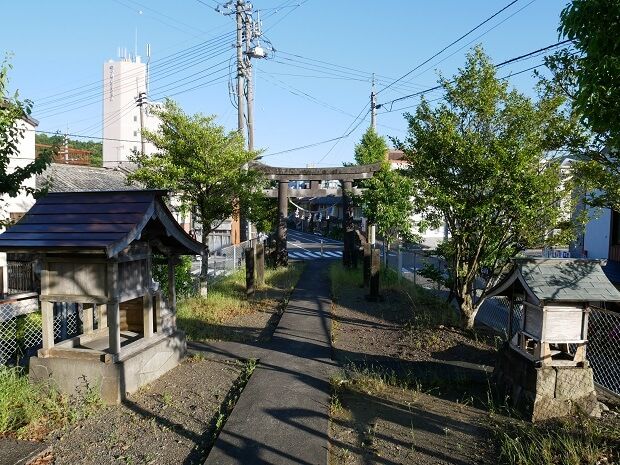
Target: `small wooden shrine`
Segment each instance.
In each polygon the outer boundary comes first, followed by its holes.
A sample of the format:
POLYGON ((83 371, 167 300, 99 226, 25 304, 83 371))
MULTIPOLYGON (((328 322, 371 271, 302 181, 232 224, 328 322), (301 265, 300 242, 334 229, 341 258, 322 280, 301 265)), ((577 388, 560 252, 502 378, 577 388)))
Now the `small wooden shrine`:
POLYGON ((176 305, 174 267, 179 255, 195 255, 203 253, 203 246, 190 237, 175 220, 163 201, 166 190, 137 190, 133 191, 53 193, 39 200, 23 218, 0 236, 0 251, 35 254, 41 267, 42 350, 30 362, 30 376, 34 379, 52 379, 61 390, 71 394, 86 379, 90 386, 98 386, 103 400, 108 403, 117 403, 130 393, 177 365, 185 352, 185 335, 176 328, 176 305), (80 310, 81 335, 60 342, 56 330, 55 303, 79 304, 80 310), (153 281, 152 264, 154 252, 168 258, 167 296, 162 295, 158 283, 153 281))
POLYGON ((507 347, 502 351, 496 370, 498 381, 508 389, 514 402, 523 404, 535 420, 570 414, 574 406, 578 405, 582 410, 595 415, 599 413, 591 370, 586 359, 586 352, 588 333, 588 318, 591 306, 602 306, 605 302, 620 301, 620 293, 605 276, 598 261, 575 259, 514 259, 511 272, 489 292, 489 297, 506 295, 510 300, 510 310, 507 347))

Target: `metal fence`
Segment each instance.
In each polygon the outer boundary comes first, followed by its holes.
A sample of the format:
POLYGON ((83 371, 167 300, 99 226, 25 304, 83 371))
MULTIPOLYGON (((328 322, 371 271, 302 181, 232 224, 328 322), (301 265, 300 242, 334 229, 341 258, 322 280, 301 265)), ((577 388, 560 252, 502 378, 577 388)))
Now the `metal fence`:
POLYGON ((210 280, 215 280, 221 277, 229 274, 244 266, 245 262, 245 257, 244 250, 253 247, 257 240, 258 239, 251 239, 251 240, 235 245, 221 248, 211 253, 210 252, 208 266, 210 280))
MULTIPOLYGON (((42 322, 37 293, 21 293, 23 294, 10 295, 0 301, 0 365, 25 365, 29 357, 36 354, 37 350, 42 347, 42 322)), ((82 330, 82 310, 80 304, 62 302, 54 303, 54 340, 58 342, 78 335, 82 330)))

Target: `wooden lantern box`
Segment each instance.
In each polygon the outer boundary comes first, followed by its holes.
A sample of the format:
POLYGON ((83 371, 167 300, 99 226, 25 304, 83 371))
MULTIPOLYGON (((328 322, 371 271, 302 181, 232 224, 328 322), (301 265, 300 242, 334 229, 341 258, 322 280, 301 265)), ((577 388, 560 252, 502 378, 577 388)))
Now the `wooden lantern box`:
POLYGON ((593 373, 586 359, 589 307, 601 306, 610 301, 620 301, 620 294, 605 276, 598 261, 569 259, 514 259, 512 268, 489 293, 489 297, 506 295, 510 300, 510 310, 507 345, 499 352, 494 374, 497 384, 509 397, 513 405, 521 410, 534 421, 570 415, 578 409, 592 416, 601 415, 593 380, 593 373))
MULTIPOLYGON (((581 365, 585 360, 585 345, 587 341, 589 307, 583 304, 561 305, 554 304, 539 306, 523 301, 522 306, 520 328, 510 341, 510 345, 528 358, 543 365, 553 366, 566 365, 581 365)), ((514 309, 510 318, 514 322, 514 309)))

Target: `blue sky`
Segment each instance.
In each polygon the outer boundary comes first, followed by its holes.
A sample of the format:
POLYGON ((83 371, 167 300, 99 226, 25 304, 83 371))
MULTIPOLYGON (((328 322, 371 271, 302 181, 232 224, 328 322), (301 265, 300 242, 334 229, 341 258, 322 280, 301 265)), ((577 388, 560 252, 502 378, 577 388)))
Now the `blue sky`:
MULTIPOLYGON (((369 102, 371 72, 380 76, 377 90, 405 74, 502 7, 510 1, 406 0, 255 0, 254 9, 262 10, 263 32, 276 50, 274 58, 255 61, 255 146, 264 150, 266 163, 281 166, 333 166, 352 159, 354 146, 370 123, 364 106, 369 102), (345 139, 276 155, 270 154, 339 137, 352 129, 356 129, 345 139), (361 111, 366 120, 354 119, 361 111)), ((116 57, 119 45, 133 51, 137 27, 139 55, 144 55, 145 43, 151 43, 153 65, 152 98, 172 97, 189 113, 216 114, 220 123, 233 130, 236 126, 236 111, 230 103, 228 88, 229 63, 234 58, 234 19, 215 12, 216 0, 63 0, 53 1, 33 0, 29 2, 6 2, 3 6, 3 26, 0 30, 0 53, 12 52, 11 87, 34 101, 33 116, 40 120, 40 130, 101 136, 101 79, 103 62, 116 57)), ((550 0, 520 0, 484 26, 400 82, 378 94, 379 104, 436 85, 438 71, 449 77, 464 63, 466 52, 479 42, 496 64, 557 42, 558 17, 566 2, 550 0)), ((404 111, 414 112, 418 98, 411 98, 378 111, 378 132, 386 136, 405 137, 404 111)), ((498 76, 508 75, 542 63, 542 55, 498 69, 498 76)), ((511 85, 530 95, 535 82, 529 72, 510 78, 511 85)), ((439 92, 426 95, 431 99, 439 97, 439 92)))

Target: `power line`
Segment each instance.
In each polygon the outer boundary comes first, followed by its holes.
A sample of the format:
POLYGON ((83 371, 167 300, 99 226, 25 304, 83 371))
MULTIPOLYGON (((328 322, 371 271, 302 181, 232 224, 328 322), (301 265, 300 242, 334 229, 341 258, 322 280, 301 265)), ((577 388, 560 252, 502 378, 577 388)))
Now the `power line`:
POLYGON ((512 13, 501 21, 494 25, 451 53, 422 71, 413 76, 405 82, 410 82, 411 80, 422 75, 434 67, 438 65, 456 54, 476 41, 501 25, 523 10, 525 9, 535 2, 537 0, 532 0, 522 7, 512 13))
MULTIPOLYGON (((228 32, 195 45, 166 56, 152 61, 151 66, 155 69, 152 74, 156 74, 172 67, 177 67, 182 63, 186 63, 187 59, 181 62, 177 61, 181 58, 191 57, 209 50, 209 48, 220 46, 232 37, 234 33, 228 32)), ((52 99, 58 99, 59 96, 69 94, 69 97, 63 97, 62 100, 83 94, 85 91, 89 92, 94 91, 99 92, 104 79, 98 79, 98 80, 61 92, 53 94, 33 100, 39 105, 46 105, 50 103, 45 101, 52 99)), ((139 72, 129 74, 130 78, 132 74, 137 77, 139 72)))
MULTIPOLYGON (((565 40, 554 44, 550 45, 528 53, 504 61, 494 66, 496 69, 501 67, 539 54, 545 51, 547 51, 565 44, 571 42, 571 40, 565 40)), ((430 92, 442 88, 442 85, 436 85, 436 86, 388 101, 378 105, 378 108, 388 105, 392 106, 394 103, 430 92)), ((383 112, 391 112, 391 107, 390 110, 383 112)))
POLYGON ((320 163, 329 155, 342 139, 349 137, 361 124, 364 120, 366 116, 370 111, 369 108, 366 113, 352 129, 351 128, 366 109, 370 105, 367 103, 358 114, 347 128, 344 134, 335 140, 334 144, 332 146, 323 156, 323 157, 316 162, 317 164, 320 163))
POLYGON ((395 84, 411 74, 412 73, 429 62, 436 57, 455 44, 475 31, 504 11, 514 4, 520 0, 513 0, 508 4, 464 34, 452 42, 417 66, 400 77, 390 84, 386 86, 381 89, 376 93, 377 95, 393 86, 395 84))

